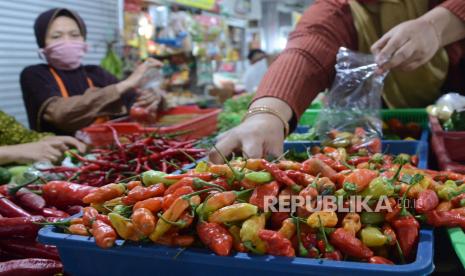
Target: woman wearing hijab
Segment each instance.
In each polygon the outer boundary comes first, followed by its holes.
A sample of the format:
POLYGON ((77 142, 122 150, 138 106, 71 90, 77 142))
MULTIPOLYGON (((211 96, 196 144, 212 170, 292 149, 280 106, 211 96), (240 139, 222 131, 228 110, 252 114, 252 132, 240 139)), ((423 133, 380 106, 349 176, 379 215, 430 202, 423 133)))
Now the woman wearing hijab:
POLYGON ((58 134, 72 134, 77 130, 90 124, 126 114, 128 109, 132 104, 146 108, 150 112, 155 112, 161 101, 161 95, 150 90, 141 91, 138 95, 133 91, 138 87, 145 72, 155 67, 162 65, 158 60, 150 59, 139 65, 127 79, 121 81, 97 65, 82 65, 81 61, 87 50, 87 45, 85 41, 87 32, 85 23, 77 13, 71 10, 60 8, 54 8, 39 15, 34 24, 34 30, 40 53, 47 63, 29 66, 22 71, 20 79, 25 105, 27 110, 30 127, 34 130, 52 132, 58 134))

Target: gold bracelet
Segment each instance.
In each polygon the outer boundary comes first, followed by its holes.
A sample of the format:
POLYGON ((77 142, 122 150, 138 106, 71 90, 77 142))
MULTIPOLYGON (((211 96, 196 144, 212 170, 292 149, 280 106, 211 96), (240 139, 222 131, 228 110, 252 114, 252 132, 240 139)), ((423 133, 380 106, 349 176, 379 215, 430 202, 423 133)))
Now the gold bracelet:
POLYGON ((244 121, 248 118, 257 114, 261 114, 265 113, 274 115, 275 116, 283 123, 284 127, 284 133, 286 138, 289 134, 289 123, 276 111, 268 107, 264 106, 259 106, 261 107, 256 107, 249 109, 243 118, 242 121, 244 121))

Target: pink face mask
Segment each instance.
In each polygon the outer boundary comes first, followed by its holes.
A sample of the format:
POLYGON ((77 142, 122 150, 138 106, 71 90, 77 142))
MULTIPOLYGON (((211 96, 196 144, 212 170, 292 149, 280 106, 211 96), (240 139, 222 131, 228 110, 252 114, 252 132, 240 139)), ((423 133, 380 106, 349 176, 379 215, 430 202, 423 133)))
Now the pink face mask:
POLYGON ((83 57, 87 51, 87 43, 80 41, 61 41, 52 44, 38 51, 44 55, 49 65, 61 70, 72 70, 77 68, 81 65, 81 61, 83 57))

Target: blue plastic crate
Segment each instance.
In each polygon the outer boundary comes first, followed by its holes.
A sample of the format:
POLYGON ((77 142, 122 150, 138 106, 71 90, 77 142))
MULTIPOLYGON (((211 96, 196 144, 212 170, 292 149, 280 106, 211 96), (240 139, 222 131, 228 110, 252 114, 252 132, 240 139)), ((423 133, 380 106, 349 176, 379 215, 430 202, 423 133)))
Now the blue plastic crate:
POLYGON ((433 236, 431 230, 421 230, 416 261, 405 265, 380 265, 355 262, 334 261, 303 258, 291 258, 268 256, 259 256, 241 253, 226 257, 217 256, 208 250, 191 248, 186 250, 158 245, 145 245, 141 246, 126 244, 109 249, 100 249, 95 244, 94 239, 80 236, 60 233, 56 228, 48 226, 41 229, 39 233, 39 242, 57 246, 66 272, 74 276, 83 275, 89 276, 98 275, 136 275, 140 276, 147 275, 239 275, 243 276, 250 275, 344 275, 351 274, 362 275, 428 275, 435 269, 432 262, 433 254, 433 236))
MULTIPOLYGON (((426 169, 428 165, 428 158, 429 150, 428 152, 429 145, 428 141, 429 137, 429 132, 427 129, 423 129, 420 140, 382 140, 382 151, 387 152, 393 154, 399 154, 404 153, 412 155, 414 154, 418 156, 419 160, 418 168, 426 169)), ((294 149, 300 151, 305 151, 309 147, 317 145, 321 145, 319 141, 285 141, 284 146, 284 150, 294 149)), ((306 126, 298 126, 295 131, 297 133, 303 133, 307 132, 309 128, 306 126)))
MULTIPOLYGON (((136 245, 129 243, 108 249, 101 249, 96 246, 93 238, 61 233, 58 228, 48 226, 41 229, 38 236, 39 242, 57 246, 62 261, 67 272, 72 275, 84 275, 88 276, 99 275, 184 275, 219 275, 223 276, 236 275, 246 276, 267 275, 345 275, 351 274, 368 276, 373 275, 379 276, 390 275, 429 275, 434 269, 433 258, 434 247, 433 230, 423 228, 420 232, 416 261, 403 265, 382 265, 357 262, 323 260, 303 258, 291 258, 268 256, 260 256, 249 254, 239 253, 226 257, 217 256, 206 249, 191 248, 184 250, 180 248, 152 244, 142 245, 136 245)), ((418 154, 421 166, 426 166, 424 156, 425 146, 419 147, 412 143, 396 143, 401 141, 395 141, 395 143, 385 143, 389 153, 397 153, 418 154)), ((292 142, 285 145, 287 149, 293 148, 297 150, 304 149, 313 143, 292 142)), ((116 244, 120 245, 123 241, 119 240, 116 244)))

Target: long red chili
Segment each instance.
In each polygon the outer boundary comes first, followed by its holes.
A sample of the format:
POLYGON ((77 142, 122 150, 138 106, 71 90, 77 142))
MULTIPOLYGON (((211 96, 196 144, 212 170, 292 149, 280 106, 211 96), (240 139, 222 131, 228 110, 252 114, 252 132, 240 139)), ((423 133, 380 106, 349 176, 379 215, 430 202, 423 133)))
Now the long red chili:
POLYGON ((40 258, 49 259, 60 260, 57 248, 54 246, 41 244, 35 241, 14 239, 8 239, 4 240, 0 240, 0 248, 10 253, 12 253, 23 258, 40 258))
POLYGON ((202 242, 218 255, 222 256, 226 256, 230 255, 233 244, 233 239, 231 235, 227 229, 221 225, 217 223, 204 222, 200 222, 197 226, 197 231, 198 235, 202 242))
POLYGON ((0 262, 0 276, 28 276, 32 275, 37 276, 47 276, 59 274, 63 273, 63 266, 60 261, 55 260, 34 258, 27 259, 13 260, 5 262, 0 262))
POLYGON ((16 217, 29 217, 32 215, 5 197, 1 197, 0 200, 0 213, 2 216, 11 218, 16 217))
POLYGON ((265 160, 262 160, 262 163, 266 171, 267 171, 273 176, 275 180, 288 186, 292 186, 296 185, 295 181, 288 177, 285 171, 280 170, 278 166, 275 164, 270 163, 265 160))
POLYGON ((39 222, 43 222, 44 218, 40 216, 33 216, 29 217, 25 217, 5 218, 0 218, 0 238, 9 238, 7 239, 16 238, 22 238, 35 239, 37 233, 40 228, 39 222))

